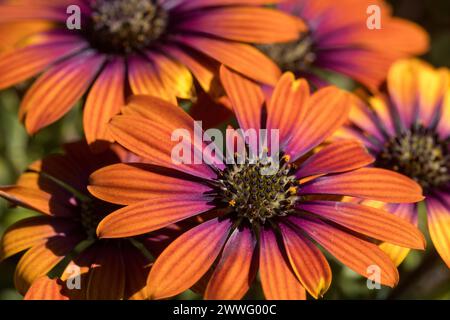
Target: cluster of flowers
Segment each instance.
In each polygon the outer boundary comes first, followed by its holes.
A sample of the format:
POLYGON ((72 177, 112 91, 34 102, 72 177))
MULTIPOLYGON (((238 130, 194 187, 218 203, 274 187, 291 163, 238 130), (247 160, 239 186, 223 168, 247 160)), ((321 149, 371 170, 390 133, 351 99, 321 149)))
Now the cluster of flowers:
MULTIPOLYGON (((331 270, 322 249, 362 276, 370 276, 370 265, 379 267, 381 284, 393 287, 400 281, 397 267, 412 249, 425 249, 425 238, 417 228, 417 204, 425 201, 430 236, 438 253, 450 268, 450 116, 449 69, 436 69, 412 57, 428 51, 428 35, 416 24, 393 17, 387 4, 379 0, 14 0, 0 4, 0 89, 37 77, 22 99, 19 115, 31 135, 62 117, 79 100, 84 101, 84 141, 66 144, 64 153, 51 155, 30 165, 14 186, 0 186, 0 196, 18 205, 38 211, 41 215, 21 220, 9 228, 3 236, 0 249, 0 261, 23 252, 14 275, 15 287, 28 299, 161 299, 175 296, 190 288, 208 299, 242 299, 254 281, 260 281, 266 299, 306 299, 307 293, 314 298, 322 297, 331 285, 331 270), (170 155, 176 143, 170 136, 180 128, 192 133, 195 119, 211 126, 228 121, 232 114, 241 130, 278 129, 280 163, 273 175, 261 175, 262 158, 236 164, 174 163, 170 155), (328 84, 324 72, 340 74, 353 80, 361 90, 350 93, 328 84), (81 8, 82 30, 66 29, 66 6, 76 4, 81 8), (367 29, 367 7, 374 4, 380 7, 382 29, 367 29), (189 114, 177 105, 181 100, 193 102, 189 114), (80 284, 76 289, 66 285, 78 275, 80 284)), ((191 147, 202 152, 206 146, 203 141, 191 147)))

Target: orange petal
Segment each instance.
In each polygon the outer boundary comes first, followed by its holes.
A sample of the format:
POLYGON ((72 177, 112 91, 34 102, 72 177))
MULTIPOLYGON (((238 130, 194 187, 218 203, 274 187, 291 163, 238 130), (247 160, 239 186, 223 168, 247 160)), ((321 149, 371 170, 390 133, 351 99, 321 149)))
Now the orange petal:
POLYGON ((117 243, 106 243, 105 245, 99 246, 93 263, 90 267, 90 276, 88 285, 87 296, 87 300, 118 300, 123 299, 125 287, 125 268, 121 250, 117 243))
POLYGON ((239 300, 245 295, 257 271, 252 269, 252 260, 256 243, 251 230, 247 228, 240 230, 236 228, 225 245, 221 258, 212 275, 209 282, 204 295, 204 299, 221 300, 239 300))
POLYGON ((416 70, 418 65, 416 60, 401 60, 393 65, 390 69, 388 74, 387 83, 390 96, 399 113, 401 121, 405 128, 409 128, 418 116, 418 93, 418 87, 416 75, 416 70))
POLYGON ((296 175, 299 178, 330 173, 338 173, 352 170, 360 168, 370 164, 374 161, 374 159, 360 142, 348 140, 348 141, 343 140, 334 142, 320 150, 315 154, 306 160, 301 166, 296 175))
POLYGON ((267 107, 267 129, 279 129, 280 138, 280 143, 287 142, 297 128, 305 117, 307 112, 306 103, 309 97, 310 89, 307 81, 303 79, 296 80, 293 74, 289 72, 283 74, 276 86, 267 107))
POLYGON ((303 202, 298 207, 299 209, 314 213, 329 220, 333 221, 352 230, 376 239, 384 241, 404 247, 423 250, 425 247, 425 239, 421 232, 414 226, 408 222, 384 210, 368 206, 347 202, 319 201, 303 202))
POLYGON ((0 25, 0 52, 4 53, 13 51, 20 47, 34 44, 36 42, 30 41, 33 35, 39 34, 41 35, 50 30, 54 27, 49 21, 17 21, 0 25))
POLYGON ((419 113, 420 121, 426 126, 430 125, 436 113, 441 105, 445 108, 444 101, 445 97, 450 88, 450 71, 446 68, 435 69, 430 65, 426 64, 425 62, 421 62, 421 66, 417 75, 418 79, 418 89, 420 93, 419 98, 419 113))
POLYGON ((59 283, 59 279, 50 279, 47 275, 34 281, 32 285, 25 295, 24 300, 69 300, 69 298, 62 294, 62 287, 59 283))
POLYGON ((211 38, 200 37, 183 35, 177 39, 179 41, 210 56, 230 68, 252 79, 265 84, 275 85, 281 73, 277 65, 266 56, 255 48, 247 44, 228 42, 211 38))
POLYGON ((97 251, 102 248, 103 244, 102 242, 96 242, 84 250, 72 260, 68 263, 61 276, 61 279, 63 283, 63 293, 71 299, 69 300, 86 300, 90 275, 91 275, 91 266, 97 254, 97 251), (79 287, 73 286, 79 283, 79 287))
POLYGON ((374 244, 364 241, 338 229, 328 225, 318 220, 307 220, 296 218, 288 218, 295 224, 307 233, 330 253, 349 268, 365 277, 372 277, 372 268, 379 268, 380 274, 380 283, 392 287, 398 283, 399 275, 395 266, 388 256, 374 244))
POLYGON ((192 194, 193 196, 200 195, 212 189, 198 182, 193 181, 191 176, 185 177, 180 173, 160 167, 142 164, 118 164, 103 168, 93 173, 90 178, 90 185, 88 188, 91 193, 97 197, 103 200, 118 204, 127 205, 143 201, 168 195, 187 195, 192 194))
POLYGON ((212 128, 219 128, 221 124, 228 123, 233 116, 232 109, 227 106, 219 101, 217 101, 213 98, 214 93, 209 93, 201 91, 197 93, 197 101, 190 107, 189 114, 197 121, 202 121, 202 127, 206 130, 212 128))
POLYGON ((305 31, 306 27, 301 20, 282 12, 267 8, 255 7, 221 7, 211 10, 206 14, 197 16, 195 15, 180 24, 179 29, 205 33, 221 38, 237 41, 256 43, 268 43, 293 41, 298 39, 301 31, 305 31))
POLYGON ((121 238, 144 234, 162 228, 171 224, 185 219, 212 209, 214 205, 208 204, 202 195, 190 196, 175 194, 149 200, 125 207, 114 212, 101 221, 98 226, 97 233, 100 238, 121 238))
POLYGON ((298 126, 285 149, 288 154, 292 156, 293 161, 297 159, 321 143, 327 138, 331 136, 337 129, 347 121, 351 105, 350 100, 351 96, 347 93, 334 87, 328 87, 319 90, 310 97, 307 103, 307 108, 306 115, 303 120, 298 126))
POLYGON ((129 244, 122 249, 125 265, 125 275, 126 279, 125 284, 125 294, 124 299, 129 300, 147 300, 147 279, 152 263, 150 263, 138 249, 131 244, 129 244))
POLYGON ((191 72, 187 68, 187 67, 178 61, 173 59, 165 54, 164 55, 156 52, 147 53, 148 58, 152 61, 159 76, 164 85, 167 92, 171 95, 173 95, 182 99, 193 99, 194 87, 193 78, 191 72))
POLYGON ((437 130, 441 135, 441 137, 448 138, 450 137, 450 86, 447 90, 446 94, 442 103, 442 108, 437 130))
POLYGON ((190 10, 194 9, 212 7, 223 6, 236 5, 255 6, 273 4, 280 2, 285 0, 198 0, 194 1, 180 1, 179 5, 181 9, 186 10, 190 10))
MULTIPOLYGON (((48 173, 57 171, 47 170, 46 175, 32 171, 36 167, 33 163, 28 169, 31 170, 22 174, 17 181, 16 186, 0 188, 0 195, 16 204, 30 208, 41 212, 47 214, 60 217, 71 217, 79 214, 71 202, 73 195, 51 178, 59 178, 54 176, 49 177, 47 174, 48 173)), ((45 167, 49 170, 45 159, 45 167)), ((69 181, 68 185, 72 186, 72 181, 69 181)))
POLYGON ((450 202, 445 203, 443 200, 434 198, 432 196, 427 198, 425 202, 427 207, 428 221, 428 226, 431 238, 435 247, 437 251, 449 268, 450 268, 450 202))
POLYGON ((122 111, 124 115, 114 117, 110 125, 111 134, 118 142, 131 151, 149 160, 153 163, 168 167, 200 177, 208 179, 212 178, 216 176, 215 172, 204 162, 213 163, 213 159, 205 159, 203 152, 204 144, 201 130, 194 130, 195 123, 193 119, 179 107, 166 102, 157 98, 144 96, 135 96, 130 101, 129 105, 122 111), (191 150, 191 156, 188 160, 192 161, 192 164, 179 163, 174 161, 172 153, 177 145, 181 145, 186 149, 191 150), (172 139, 174 132, 181 133, 180 140, 172 139))
POLYGON ((162 48, 162 52, 166 52, 173 57, 185 65, 192 73, 201 86, 206 92, 210 92, 213 87, 213 82, 215 78, 218 73, 218 64, 210 58, 200 54, 192 50, 189 50, 186 48, 181 49, 175 46, 169 46, 169 45, 162 48))
POLYGON ((68 253, 74 249, 77 244, 82 240, 77 237, 54 237, 43 243, 34 246, 25 253, 20 260, 16 268, 14 279, 15 287, 21 294, 25 295, 32 283, 37 279, 45 275, 63 259, 68 253))
POLYGON ((426 126, 430 124, 443 101, 449 86, 449 72, 446 68, 436 69, 430 65, 418 59, 409 59, 407 60, 400 60, 393 65, 389 73, 388 83, 390 94, 398 109, 401 119, 407 128, 417 119, 421 123, 426 126))
POLYGON ((421 26, 411 21, 394 17, 389 17, 380 32, 370 33, 374 35, 367 44, 371 44, 378 48, 382 47, 389 48, 389 50, 393 55, 400 56, 404 56, 423 55, 429 48, 430 43, 429 34, 421 26))
MULTIPOLYGON (((390 204, 385 206, 387 211, 417 227, 418 225, 417 206, 414 204, 390 204)), ((391 259, 398 267, 402 263, 407 256, 411 249, 385 242, 379 245, 379 246, 391 259)))
POLYGON ((54 216, 72 216, 74 212, 73 208, 70 208, 68 203, 65 203, 66 198, 59 198, 53 194, 36 188, 30 188, 19 186, 13 187, 0 187, 0 196, 11 202, 42 213, 54 216))
POLYGON ((87 90, 102 64, 104 60, 104 57, 96 55, 91 52, 88 52, 78 55, 59 64, 54 66, 40 77, 38 79, 27 92, 23 100, 20 108, 22 114, 26 113, 26 118, 25 122, 27 130, 31 135, 37 132, 37 131, 61 118, 81 97, 87 90))
POLYGON ((19 221, 6 230, 3 236, 0 251, 0 261, 18 253, 31 247, 41 244, 51 237, 64 236, 65 234, 69 234, 77 228, 77 224, 70 220, 56 218, 50 217, 40 216, 38 217, 31 217, 19 221))
POLYGON ((305 184, 300 190, 300 194, 319 194, 344 195, 381 201, 392 203, 408 203, 417 202, 423 200, 422 191, 421 187, 414 181, 402 175, 392 171, 375 168, 362 168, 353 171, 335 175, 322 177, 313 180, 305 184))
POLYGON ((266 299, 271 300, 306 300, 306 291, 294 274, 285 260, 280 250, 278 242, 274 233, 271 229, 261 230, 260 241, 260 274, 263 291, 266 299))
POLYGON ((380 125, 382 125, 386 130, 389 135, 395 135, 395 129, 394 120, 392 117, 392 108, 385 99, 384 99, 380 97, 370 97, 369 100, 371 108, 374 110, 380 121, 380 125))
POLYGON ((316 299, 323 296, 328 289, 331 283, 332 275, 330 267, 325 257, 315 245, 299 233, 288 227, 282 224, 280 226, 284 244, 291 265, 295 273, 308 292, 316 299))
MULTIPOLYGON (((201 178, 209 179, 215 176, 214 172, 204 163, 198 164, 194 164, 174 163, 171 156, 176 144, 171 138, 170 128, 165 127, 161 124, 134 116, 119 116, 114 118, 110 124, 110 130, 115 140, 125 147, 133 152, 158 165, 169 167, 201 178)), ((191 141, 186 140, 179 142, 188 149, 192 147, 191 141)))
POLYGON ((224 66, 221 66, 220 73, 221 80, 239 123, 241 129, 246 130, 252 129, 255 130, 259 130, 261 126, 261 111, 264 100, 264 96, 260 87, 252 81, 247 79, 224 66))
POLYGON ((177 295, 194 285, 209 269, 218 256, 227 238, 231 223, 229 219, 219 222, 219 219, 212 219, 186 232, 169 245, 157 259, 151 270, 148 280, 149 297, 155 299, 162 299, 177 295))
POLYGON ((124 100, 125 72, 125 65, 122 59, 118 58, 108 63, 95 82, 87 97, 83 115, 84 129, 87 141, 90 145, 94 145, 97 140, 114 142, 107 130, 107 124, 113 116, 119 113, 121 107, 125 104, 124 100))
POLYGON ((47 66, 81 49, 86 46, 86 42, 81 42, 76 40, 71 43, 46 43, 27 46, 10 52, 0 56, 0 74, 2 75, 0 81, 0 88, 6 88, 14 84, 22 82, 44 70, 47 66))
POLYGON ((48 20, 61 23, 65 22, 67 18, 65 10, 61 10, 55 6, 51 6, 40 3, 11 3, 16 1, 7 1, 10 3, 3 2, 0 8, 0 23, 15 22, 19 21, 36 20, 36 21, 43 20, 48 20))

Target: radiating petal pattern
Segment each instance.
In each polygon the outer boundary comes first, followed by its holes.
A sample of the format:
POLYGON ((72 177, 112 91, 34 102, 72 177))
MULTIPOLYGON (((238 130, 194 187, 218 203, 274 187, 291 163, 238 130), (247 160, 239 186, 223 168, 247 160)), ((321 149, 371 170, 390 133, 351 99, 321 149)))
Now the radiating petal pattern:
POLYGON ((271 300, 302 300, 306 299, 306 292, 304 288, 296 277, 282 253, 280 249, 279 244, 273 230, 268 229, 261 231, 260 240, 260 274, 263 291, 266 299, 271 300))
MULTIPOLYGON (((417 204, 390 204, 385 206, 388 211, 400 218, 416 226, 418 226, 417 204)), ((410 248, 403 247, 395 245, 390 243, 385 242, 379 245, 379 246, 391 259, 398 267, 407 256, 410 251, 410 248)))
POLYGON ((238 120, 241 129, 246 130, 259 130, 261 127, 261 115, 262 105, 264 101, 264 96, 262 91, 258 85, 250 80, 247 79, 235 72, 223 66, 222 66, 220 71, 222 83, 229 98, 235 114, 238 120))
POLYGON ((393 203, 404 203, 417 202, 423 199, 421 187, 414 181, 400 174, 388 170, 373 168, 363 168, 357 170, 337 175, 318 178, 306 183, 300 190, 300 194, 318 194, 345 195, 393 203))

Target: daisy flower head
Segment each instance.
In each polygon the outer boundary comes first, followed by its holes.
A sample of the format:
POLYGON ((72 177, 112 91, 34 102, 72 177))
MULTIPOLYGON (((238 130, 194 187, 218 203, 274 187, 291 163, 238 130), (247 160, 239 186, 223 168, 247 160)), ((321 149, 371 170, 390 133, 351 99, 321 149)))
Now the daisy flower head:
MULTIPOLYGON (((151 266, 151 261, 146 253, 156 254, 165 241, 164 235, 170 235, 167 231, 147 237, 137 239, 111 240, 99 240, 96 236, 96 228, 99 221, 107 215, 120 207, 100 200, 90 195, 86 189, 89 176, 92 172, 104 166, 125 161, 136 161, 137 157, 116 146, 101 153, 93 155, 85 141, 65 145, 65 154, 52 155, 32 164, 26 173, 22 174, 15 186, 0 186, 0 196, 17 205, 36 211, 40 214, 20 220, 6 230, 1 240, 0 249, 0 262, 23 252, 15 271, 14 280, 16 289, 28 299, 103 299, 146 299, 146 277, 151 266)), ((177 233, 176 226, 170 226, 170 232, 177 233)))
POLYGON ((304 20, 308 28, 308 32, 297 39, 289 42, 277 44, 260 46, 280 67, 284 71, 290 71, 299 76, 306 77, 316 86, 320 87, 326 85, 327 81, 323 77, 324 72, 341 74, 348 77, 370 89, 376 89, 385 78, 390 66, 395 60, 425 53, 428 49, 429 41, 427 33, 419 26, 409 21, 392 16, 391 9, 385 1, 379 0, 343 0, 339 1, 331 0, 318 1, 314 0, 288 0, 279 4, 279 8, 304 20))
MULTIPOLYGON (((389 71, 385 90, 375 96, 369 97, 367 102, 359 101, 350 116, 350 123, 337 135, 360 139, 375 158, 374 166, 396 171, 409 177, 422 186, 426 197, 424 201, 427 211, 429 233, 436 249, 446 264, 450 267, 450 116, 449 70, 445 68, 436 69, 425 62, 415 59, 407 59, 396 62, 389 71)), ((418 225, 418 204, 392 205, 391 211, 414 224, 418 225)), ((399 265, 406 256, 408 249, 390 245, 383 245, 385 249, 399 265)))
POLYGON ((14 32, 14 28, 24 22, 42 21, 51 23, 51 28, 28 34, 24 45, 0 55, 0 90, 36 76, 36 80, 24 96, 19 113, 29 133, 33 134, 62 117, 86 94, 84 109, 84 127, 88 143, 95 145, 96 141, 112 141, 106 125, 124 103, 125 97, 130 94, 147 94, 157 96, 176 104, 177 99, 192 99, 194 95, 194 79, 207 93, 211 90, 220 62, 262 83, 273 84, 280 75, 280 70, 271 60, 248 43, 265 43, 294 40, 305 27, 301 21, 277 10, 262 6, 278 0, 60 0, 14 0, 0 4, 0 32, 14 32), (78 12, 80 17, 79 26, 75 26, 78 12))
MULTIPOLYGON (((211 161, 220 158, 221 148, 211 148, 220 141, 212 137, 213 131, 206 131, 202 139, 188 142, 173 133, 182 128, 183 136, 194 137, 198 132, 193 119, 179 108, 156 98, 141 96, 134 97, 119 116, 114 117, 110 125, 111 134, 123 146, 149 161, 153 166, 138 164, 118 164, 101 169, 91 176, 89 191, 98 198, 125 206, 107 217, 98 225, 97 233, 100 238, 118 238, 140 235, 200 214, 205 215, 204 222, 184 233, 170 244, 157 259, 148 278, 149 297, 159 299, 174 296, 193 286, 200 278, 205 284, 204 299, 240 299, 245 295, 258 270, 266 299, 304 299, 307 291, 316 299, 326 292, 331 282, 331 269, 317 243, 343 263, 363 276, 369 276, 369 266, 376 265, 381 269, 381 284, 394 286, 398 280, 397 270, 391 259, 370 239, 375 239, 410 248, 423 249, 425 239, 415 227, 386 211, 342 200, 342 196, 396 203, 412 203, 423 199, 421 188, 416 182, 395 172, 365 167, 375 160, 358 141, 342 141, 317 148, 347 120, 351 95, 334 87, 326 87, 311 95, 307 81, 303 79, 296 80, 292 73, 286 73, 279 80, 270 98, 266 98, 260 86, 226 67, 221 67, 221 80, 229 98, 241 130, 227 139, 237 143, 225 146, 234 161, 211 161), (236 152, 235 146, 250 144, 249 132, 275 131, 279 139, 271 139, 259 153, 243 148, 250 152, 236 152), (192 161, 173 161, 173 150, 187 142, 189 147, 184 150, 192 161), (199 152, 204 161, 197 162, 199 152)), ((258 141, 269 141, 263 135, 258 141)))

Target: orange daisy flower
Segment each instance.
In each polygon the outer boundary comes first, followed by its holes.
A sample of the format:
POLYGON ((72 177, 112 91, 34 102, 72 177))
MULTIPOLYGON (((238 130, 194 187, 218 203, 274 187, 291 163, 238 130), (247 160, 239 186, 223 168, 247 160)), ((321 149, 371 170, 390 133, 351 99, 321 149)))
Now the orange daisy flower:
MULTIPOLYGON (((304 299, 307 291, 315 298, 322 296, 331 284, 331 269, 315 241, 346 265, 363 276, 369 276, 369 266, 377 265, 381 272, 381 283, 393 287, 398 281, 398 271, 387 255, 369 239, 376 239, 411 248, 424 249, 424 239, 420 232, 409 223, 383 210, 340 200, 342 196, 398 203, 409 203, 423 200, 420 186, 410 179, 392 171, 364 167, 374 160, 360 143, 352 141, 333 143, 312 154, 313 150, 347 120, 350 103, 349 94, 333 87, 324 88, 311 95, 306 80, 295 80, 291 73, 286 73, 278 82, 271 98, 266 101, 261 87, 223 66, 221 78, 241 128, 279 130, 281 154, 269 156, 281 160, 274 174, 266 175, 260 170, 267 167, 264 156, 235 155, 246 161, 232 164, 193 164, 172 162, 171 153, 178 143, 171 140, 173 131, 182 128, 194 136, 194 120, 179 108, 156 98, 140 96, 133 98, 122 114, 113 118, 110 127, 113 137, 124 146, 158 166, 118 164, 97 171, 91 177, 89 191, 101 199, 126 206, 102 220, 97 231, 100 238, 116 238, 140 235, 205 212, 210 219, 182 234, 163 251, 153 266, 148 279, 149 296, 158 299, 173 296, 189 288, 202 278, 208 278, 204 295, 205 299, 239 299, 245 295, 258 269, 265 297, 269 299, 304 299)), ((195 142, 192 152, 208 150, 208 146, 195 142)), ((236 135, 235 140, 246 141, 242 136, 236 135)))
MULTIPOLYGON (((386 91, 368 99, 368 104, 359 101, 350 118, 352 123, 339 135, 361 139, 376 159, 374 166, 399 172, 413 179, 422 186, 426 198, 424 202, 427 209, 429 233, 436 249, 446 264, 450 267, 450 110, 449 69, 435 69, 426 63, 419 60, 412 59, 399 61, 393 65, 388 74, 386 91)), ((413 204, 391 205, 390 211, 416 225, 418 224, 418 204, 413 204)), ((407 255, 409 249, 389 245, 382 246, 399 265, 407 255)))
POLYGON ((274 9, 260 7, 278 0, 52 0, 18 0, 0 5, 0 31, 14 30, 15 23, 26 21, 52 21, 52 30, 37 33, 27 38, 28 44, 0 56, 0 90, 39 75, 21 103, 20 116, 24 120, 28 132, 32 134, 62 117, 87 92, 84 114, 84 126, 87 139, 90 144, 98 140, 112 141, 106 129, 109 119, 117 113, 124 102, 124 96, 129 93, 154 95, 176 103, 176 98, 187 99, 193 98, 193 75, 206 92, 210 90, 220 62, 249 77, 266 84, 274 84, 280 75, 280 70, 271 60, 247 43, 270 43, 295 39, 304 27, 300 20, 274 9), (66 12, 69 5, 79 6, 81 13, 81 29, 70 30, 65 24, 69 16, 66 12))
POLYGON ((0 261, 25 251, 16 268, 14 279, 16 289, 28 299, 146 299, 146 277, 152 264, 139 248, 143 246, 155 254, 159 251, 168 235, 177 231, 176 226, 159 234, 138 239, 106 241, 97 239, 95 232, 98 223, 104 216, 120 207, 102 201, 91 196, 86 188, 90 173, 106 165, 132 160, 136 161, 136 157, 118 148, 114 148, 97 155, 93 155, 84 141, 66 145, 65 155, 54 155, 32 164, 20 178, 16 186, 0 187, 0 196, 18 205, 38 211, 41 215, 21 220, 11 226, 3 235, 0 248, 0 261), (61 274, 61 267, 63 271, 61 276, 52 280, 45 275, 52 273, 61 274), (80 288, 67 286, 68 282, 76 283, 78 275, 80 288))
POLYGON ((324 86, 326 83, 318 70, 338 73, 349 77, 371 89, 377 88, 385 78, 391 64, 397 59, 425 53, 429 44, 428 35, 420 26, 403 19, 392 17, 391 10, 385 2, 380 0, 325 0, 321 1, 313 0, 288 0, 279 5, 280 9, 302 18, 308 26, 309 30, 307 34, 294 41, 283 44, 265 45, 260 46, 280 67, 284 71, 290 71, 307 78, 317 86, 324 86), (368 29, 367 22, 369 17, 367 13, 368 7, 378 6, 381 10, 380 20, 381 29, 368 29))

